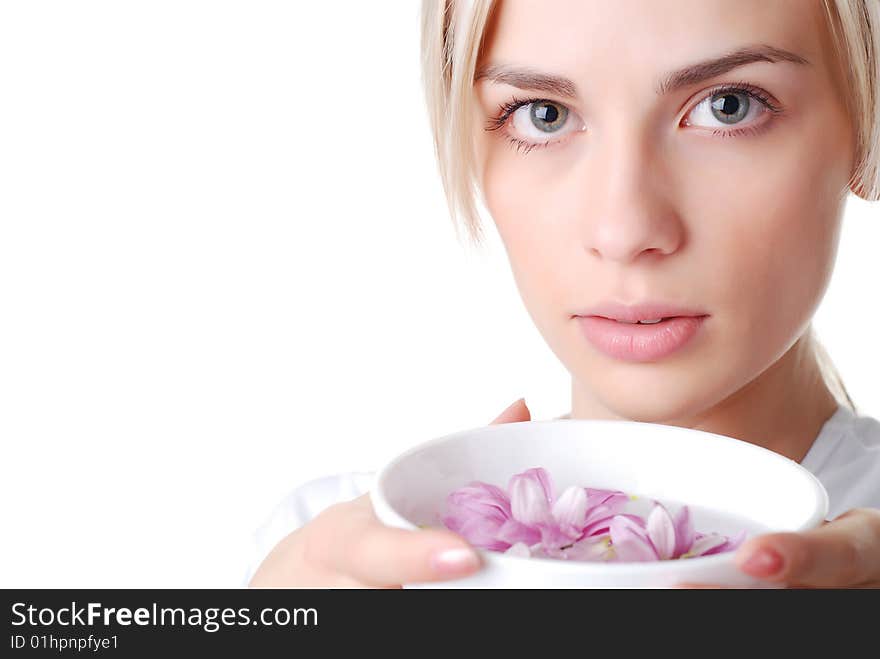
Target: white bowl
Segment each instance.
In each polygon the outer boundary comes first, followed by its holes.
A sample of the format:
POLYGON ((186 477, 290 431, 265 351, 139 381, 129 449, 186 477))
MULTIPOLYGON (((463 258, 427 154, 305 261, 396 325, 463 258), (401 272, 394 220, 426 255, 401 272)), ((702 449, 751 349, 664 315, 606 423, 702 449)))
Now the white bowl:
MULTIPOLYGON (((378 471, 369 495, 379 520, 390 526, 411 529, 426 525, 444 527, 440 519, 448 493, 476 479, 506 488, 511 476, 537 466, 548 470, 558 493, 571 485, 618 490, 666 504, 673 513, 682 503, 690 506, 695 530, 733 535, 744 528, 751 535, 771 531, 801 531, 821 525, 828 511, 827 491, 813 475, 797 463, 774 452, 731 437, 666 425, 625 421, 558 419, 493 425, 461 431, 420 444, 397 457, 378 471)), ((769 583, 750 577, 734 566, 734 551, 701 557, 640 563, 602 562, 518 557, 478 548, 483 560, 482 569, 465 578, 404 586, 409 587, 573 588, 670 587, 682 582, 742 587, 771 587, 769 583)))

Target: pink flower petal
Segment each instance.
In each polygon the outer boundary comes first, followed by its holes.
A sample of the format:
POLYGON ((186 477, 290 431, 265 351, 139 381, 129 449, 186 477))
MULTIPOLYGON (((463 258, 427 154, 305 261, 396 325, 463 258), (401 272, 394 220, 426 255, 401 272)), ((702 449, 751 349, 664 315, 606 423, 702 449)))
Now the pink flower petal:
POLYGON ((581 534, 584 524, 587 511, 587 495, 583 487, 571 486, 565 490, 553 504, 551 509, 551 513, 556 522, 564 532, 575 539, 581 534))
POLYGON ((694 542, 687 553, 687 555, 694 556, 698 556, 705 555, 712 550, 719 549, 727 543, 727 538, 720 534, 712 534, 703 536, 694 542))
POLYGON ((445 515, 440 519, 447 528, 460 535, 476 546, 488 549, 506 549, 509 543, 498 540, 497 535, 500 528, 504 522, 487 516, 454 513, 445 515))
POLYGON ((520 557, 530 557, 532 554, 529 545, 522 542, 518 542, 502 553, 509 555, 520 557))
POLYGON ((530 469, 523 473, 513 476, 509 485, 512 517, 520 522, 529 525, 544 523, 550 523, 552 519, 550 508, 552 501, 552 485, 540 469, 530 469))
POLYGON ((621 515, 617 515, 611 521, 609 531, 615 558, 620 561, 626 562, 659 560, 659 556, 643 528, 628 517, 621 515))
POLYGON ((629 501, 629 496, 624 492, 617 490, 611 490, 592 488, 584 488, 587 492, 589 507, 606 506, 612 510, 616 510, 629 501))
POLYGON ((569 545, 578 539, 580 535, 580 529, 572 527, 569 529, 563 529, 558 524, 552 523, 550 524, 540 524, 536 526, 540 530, 541 536, 541 543, 544 547, 551 548, 561 547, 569 545))
POLYGON ((513 476, 508 484, 508 492, 512 491, 512 487, 514 480, 525 479, 532 480, 540 486, 548 503, 552 502, 555 498, 555 490, 552 478, 547 470, 538 466, 537 468, 531 468, 513 476))
POLYGON ((521 542, 531 545, 541 541, 541 533, 539 529, 522 523, 514 519, 509 519, 498 528, 495 534, 495 539, 508 545, 512 545, 521 542))
POLYGON ((705 556, 708 555, 712 555, 734 550, 740 546, 747 536, 747 532, 743 530, 731 538, 729 538, 722 544, 704 551, 701 555, 705 556))
POLYGON ((647 533, 660 559, 664 560, 673 558, 676 543, 675 530, 672 518, 664 506, 658 502, 654 506, 649 515, 646 523, 647 533))
POLYGON ((587 523, 583 530, 582 537, 587 537, 597 535, 607 534, 608 532, 611 520, 616 516, 622 516, 630 519, 635 523, 644 528, 644 521, 640 516, 631 514, 617 514, 609 513, 607 509, 596 511, 589 511, 588 516, 587 523))
POLYGON ((452 492, 446 499, 460 502, 471 500, 478 501, 486 505, 491 505, 496 507, 510 515, 510 502, 509 497, 505 491, 498 487, 487 483, 474 481, 452 492))
POLYGON ((462 536, 476 546, 494 550, 507 549, 508 543, 496 539, 497 530, 510 518, 510 504, 506 493, 498 487, 478 482, 473 482, 449 494, 446 500, 446 511, 441 519, 446 527, 462 536))
POLYGON ((613 552, 609 535, 604 535, 582 539, 569 548, 564 550, 564 558, 571 560, 598 561, 609 561, 613 556, 613 552))
POLYGON ((695 541, 695 534, 689 509, 686 505, 681 507, 674 520, 675 538, 675 546, 673 556, 677 558, 689 550, 695 541))

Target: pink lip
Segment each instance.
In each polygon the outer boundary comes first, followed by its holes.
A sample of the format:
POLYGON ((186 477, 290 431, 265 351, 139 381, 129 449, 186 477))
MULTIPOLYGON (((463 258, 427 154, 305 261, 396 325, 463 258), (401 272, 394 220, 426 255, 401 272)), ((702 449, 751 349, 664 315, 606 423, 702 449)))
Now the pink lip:
POLYGON ((648 302, 634 305, 626 305, 609 301, 577 312, 576 316, 600 316, 611 319, 633 322, 641 320, 649 320, 659 318, 667 318, 677 316, 702 316, 707 315, 704 311, 694 308, 689 308, 663 303, 648 302))
POLYGON ((630 362, 647 362, 661 359, 681 349, 696 336, 708 315, 698 310, 659 304, 645 304, 629 306, 612 303, 607 303, 586 310, 575 317, 586 337, 594 347, 612 358, 630 362), (653 324, 630 324, 638 320, 650 320, 663 317, 661 322, 653 324), (625 323, 617 320, 630 321, 625 323))

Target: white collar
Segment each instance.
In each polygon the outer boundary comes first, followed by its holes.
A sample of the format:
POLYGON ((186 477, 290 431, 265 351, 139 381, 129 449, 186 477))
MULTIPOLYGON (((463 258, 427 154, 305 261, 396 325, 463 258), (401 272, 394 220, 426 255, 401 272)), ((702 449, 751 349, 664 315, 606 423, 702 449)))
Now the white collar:
POLYGON ((801 465, 815 475, 820 470, 845 434, 855 417, 853 411, 845 405, 839 405, 834 414, 826 420, 807 453, 801 461, 801 465))

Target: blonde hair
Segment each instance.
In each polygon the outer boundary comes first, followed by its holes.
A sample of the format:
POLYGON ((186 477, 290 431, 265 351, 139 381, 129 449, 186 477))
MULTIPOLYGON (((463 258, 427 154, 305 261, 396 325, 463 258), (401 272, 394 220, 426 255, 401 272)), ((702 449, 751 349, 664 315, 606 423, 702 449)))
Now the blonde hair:
MULTIPOLYGON (((472 243, 478 246, 483 243, 483 232, 476 201, 482 198, 472 138, 475 118, 474 78, 487 26, 498 3, 494 0, 422 0, 421 15, 422 79, 441 181, 459 243, 463 224, 472 243)), ((853 124, 856 143, 856 164, 848 188, 867 201, 880 201, 880 0, 822 0, 836 52, 846 74, 846 102, 853 124)), ((839 402, 855 411, 855 407, 836 369, 811 329, 809 338, 826 383, 839 402)))

